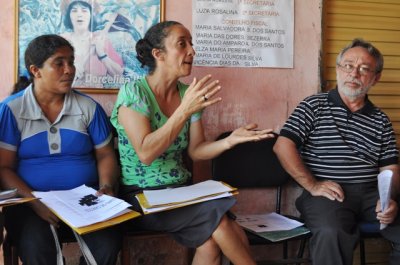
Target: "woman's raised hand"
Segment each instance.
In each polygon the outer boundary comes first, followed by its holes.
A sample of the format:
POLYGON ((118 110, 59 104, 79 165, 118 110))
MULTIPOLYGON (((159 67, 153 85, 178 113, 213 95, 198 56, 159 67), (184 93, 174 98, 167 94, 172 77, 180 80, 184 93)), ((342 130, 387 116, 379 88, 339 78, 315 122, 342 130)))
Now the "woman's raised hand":
POLYGON ((211 75, 205 75, 202 79, 198 80, 194 78, 188 89, 187 89, 180 106, 186 114, 190 115, 218 102, 221 101, 221 97, 214 97, 215 95, 221 88, 219 84, 219 80, 210 81, 211 79, 211 75))
POLYGON ((105 49, 106 38, 105 33, 101 33, 94 36, 92 40, 92 45, 96 46, 95 47, 95 50, 98 57, 101 57, 107 55, 105 49))

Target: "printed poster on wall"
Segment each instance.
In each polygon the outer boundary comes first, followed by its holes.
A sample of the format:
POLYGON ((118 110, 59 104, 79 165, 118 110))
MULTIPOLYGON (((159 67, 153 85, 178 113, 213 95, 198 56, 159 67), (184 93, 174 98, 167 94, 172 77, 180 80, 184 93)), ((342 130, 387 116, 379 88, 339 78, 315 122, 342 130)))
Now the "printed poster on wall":
POLYGON ((193 20, 192 33, 194 46, 196 53, 194 64, 198 66, 227 67, 260 67, 293 68, 294 38, 294 0, 193 0, 193 20))
POLYGON ((142 38, 149 28, 160 21, 161 13, 161 5, 164 0, 148 0, 142 1, 130 0, 18 0, 18 59, 18 76, 29 76, 24 63, 24 53, 29 42, 34 38, 43 34, 58 34, 67 39, 75 49, 75 61, 76 73, 73 87, 92 90, 101 89, 117 89, 125 83, 136 79, 148 73, 136 58, 135 46, 137 41, 142 38))

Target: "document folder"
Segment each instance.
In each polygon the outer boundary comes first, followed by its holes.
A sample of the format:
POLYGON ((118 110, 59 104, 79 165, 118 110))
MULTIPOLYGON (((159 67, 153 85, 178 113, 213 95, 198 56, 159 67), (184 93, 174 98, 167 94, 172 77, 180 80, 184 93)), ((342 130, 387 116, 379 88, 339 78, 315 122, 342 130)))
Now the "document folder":
POLYGON ((225 183, 218 181, 208 180, 200 183, 187 186, 175 188, 171 188, 156 190, 146 190, 136 195, 136 197, 142 209, 144 214, 148 214, 156 212, 163 211, 185 206, 202 202, 235 195, 238 193, 237 189, 232 187, 225 183))
POLYGON ((34 196, 40 198, 41 201, 55 213, 58 217, 79 234, 88 233, 114 225, 118 224, 127 220, 140 216, 140 213, 128 209, 131 205, 120 199, 106 195, 96 196, 96 190, 83 185, 72 190, 40 192, 33 192, 34 196))

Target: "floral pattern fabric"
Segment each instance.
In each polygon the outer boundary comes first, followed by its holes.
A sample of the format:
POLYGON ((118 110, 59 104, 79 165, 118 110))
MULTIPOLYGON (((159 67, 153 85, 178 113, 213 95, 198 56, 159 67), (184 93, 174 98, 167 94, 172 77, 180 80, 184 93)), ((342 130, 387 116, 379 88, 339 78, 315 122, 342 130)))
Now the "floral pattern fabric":
MULTIPOLYGON (((121 106, 127 107, 145 116, 149 119, 152 131, 154 131, 163 126, 169 118, 163 114, 158 104, 154 95, 147 82, 145 77, 123 85, 120 89, 117 100, 111 115, 111 121, 118 133, 118 145, 122 170, 122 184, 127 185, 136 185, 142 188, 157 187, 159 186, 183 184, 187 182, 191 177, 190 172, 185 168, 182 157, 183 151, 187 148, 189 140, 189 129, 192 122, 200 121, 201 113, 194 113, 191 117, 185 124, 178 136, 169 148, 149 165, 144 164, 140 161, 136 152, 130 142, 123 127, 118 122, 118 111, 121 106)), ((188 86, 178 81, 177 88, 181 97, 182 98, 188 86)))

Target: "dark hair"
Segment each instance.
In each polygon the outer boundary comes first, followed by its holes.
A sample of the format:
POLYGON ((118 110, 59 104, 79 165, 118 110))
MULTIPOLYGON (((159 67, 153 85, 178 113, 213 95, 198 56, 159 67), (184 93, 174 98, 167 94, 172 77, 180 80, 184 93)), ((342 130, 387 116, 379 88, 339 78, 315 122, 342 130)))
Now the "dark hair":
POLYGON ((356 47, 361 47, 366 49, 370 55, 374 58, 376 62, 376 66, 375 73, 381 73, 383 69, 384 61, 383 56, 379 50, 369 42, 362 40, 364 39, 357 38, 353 39, 351 43, 347 46, 341 50, 341 51, 337 57, 336 62, 339 65, 345 52, 350 49, 356 47))
POLYGON ((141 67, 147 66, 150 74, 155 70, 156 64, 155 59, 152 54, 152 49, 157 48, 155 49, 165 50, 165 39, 169 34, 169 28, 175 25, 182 25, 181 23, 174 21, 165 21, 154 25, 146 32, 145 36, 136 43, 136 51, 137 55, 136 57, 139 61, 141 63, 141 67))
POLYGON ((80 5, 89 9, 90 11, 91 17, 90 15, 89 30, 93 32, 96 27, 95 22, 93 19, 93 11, 92 6, 88 3, 84 1, 75 1, 70 3, 65 13, 64 20, 64 24, 67 29, 73 30, 73 25, 70 16, 71 11, 74 6, 79 5, 80 5))
POLYGON ((23 90, 30 85, 31 81, 25 76, 20 76, 17 82, 14 84, 12 93, 10 94, 15 94, 23 90))
POLYGON ((24 57, 25 61, 25 66, 29 74, 29 80, 26 78, 20 77, 16 84, 14 86, 14 91, 21 90, 32 82, 33 78, 33 74, 29 70, 31 65, 34 65, 39 68, 42 68, 45 61, 53 55, 58 49, 63 47, 67 47, 74 51, 73 46, 64 38, 58 35, 52 34, 42 35, 35 38, 29 43, 25 51, 24 57))

